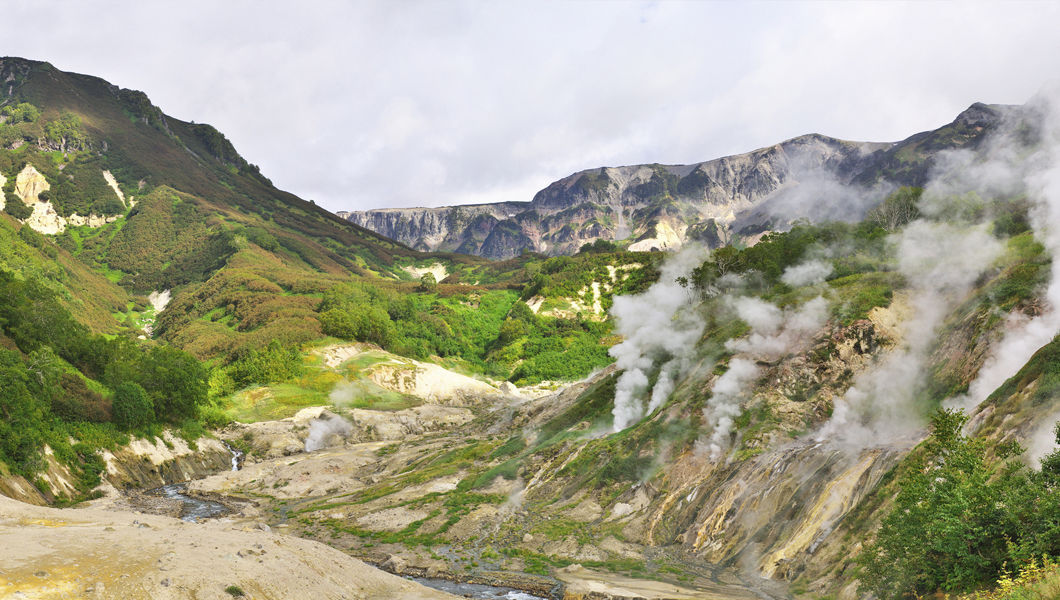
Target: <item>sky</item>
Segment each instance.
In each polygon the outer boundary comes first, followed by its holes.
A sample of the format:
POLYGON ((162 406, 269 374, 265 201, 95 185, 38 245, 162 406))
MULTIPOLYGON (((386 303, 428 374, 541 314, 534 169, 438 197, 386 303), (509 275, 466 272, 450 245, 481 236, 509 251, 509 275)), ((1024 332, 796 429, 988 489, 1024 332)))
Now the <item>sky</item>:
POLYGON ((655 2, 591 1, 479 2, 387 0, 354 2, 245 0, 175 1, 5 1, 0 54, 49 61, 59 69, 96 75, 122 87, 142 90, 168 115, 217 127, 276 185, 334 211, 529 200, 551 182, 583 169, 645 163, 688 164, 752 150, 810 132, 859 141, 895 141, 946 124, 973 102, 1021 104, 1060 75, 1060 3, 655 2))

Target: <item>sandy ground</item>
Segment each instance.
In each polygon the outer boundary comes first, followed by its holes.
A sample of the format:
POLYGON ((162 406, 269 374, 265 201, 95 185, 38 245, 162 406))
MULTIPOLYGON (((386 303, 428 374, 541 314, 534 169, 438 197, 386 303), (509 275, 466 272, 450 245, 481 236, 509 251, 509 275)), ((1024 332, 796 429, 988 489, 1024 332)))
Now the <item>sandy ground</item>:
POLYGON ((327 494, 344 493, 363 488, 367 482, 361 480, 374 472, 373 466, 380 460, 375 452, 386 444, 381 442, 374 442, 299 454, 279 459, 245 463, 241 471, 226 471, 189 483, 189 489, 226 494, 235 492, 258 491, 278 498, 299 499, 327 494))
POLYGON ((556 572, 556 577, 567 584, 566 593, 567 597, 579 597, 593 593, 630 598, 642 598, 648 600, 750 600, 758 597, 750 591, 742 592, 726 587, 715 591, 699 589, 694 590, 668 583, 632 578, 589 570, 577 565, 572 565, 556 572))
POLYGON ((167 517, 138 514, 101 508, 61 509, 37 507, 0 496, 0 598, 62 598, 183 599, 231 599, 225 588, 237 585, 249 598, 380 599, 422 600, 456 598, 381 571, 322 544, 266 531, 251 524, 238 524, 222 520, 194 524, 167 517))

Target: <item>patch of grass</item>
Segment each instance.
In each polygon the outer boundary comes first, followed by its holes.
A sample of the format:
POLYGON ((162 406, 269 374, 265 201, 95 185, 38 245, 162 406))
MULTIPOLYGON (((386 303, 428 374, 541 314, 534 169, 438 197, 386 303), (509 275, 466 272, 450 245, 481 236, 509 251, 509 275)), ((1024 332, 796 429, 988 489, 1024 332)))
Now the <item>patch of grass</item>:
POLYGON ((492 452, 488 458, 495 459, 502 458, 517 454, 526 448, 527 444, 523 437, 520 434, 511 438, 492 452))
POLYGON ((889 306, 893 297, 893 290, 901 285, 901 278, 898 274, 887 272, 873 272, 849 275, 828 282, 837 294, 838 301, 833 304, 833 315, 841 325, 846 326, 860 319, 864 319, 873 308, 889 306))
POLYGON ((610 418, 610 412, 614 398, 617 376, 610 376, 599 382, 586 391, 570 408, 547 422, 539 429, 535 444, 535 448, 540 448, 558 435, 581 422, 586 421, 593 423, 606 423, 610 418))
POLYGON ((476 478, 472 488, 476 489, 489 486, 498 476, 503 477, 508 480, 515 480, 522 462, 517 459, 511 459, 484 472, 476 478))
POLYGON ((253 388, 235 394, 231 399, 226 413, 229 418, 246 423, 282 419, 292 416, 303 408, 329 404, 327 393, 305 389, 293 384, 276 384, 276 385, 253 388))

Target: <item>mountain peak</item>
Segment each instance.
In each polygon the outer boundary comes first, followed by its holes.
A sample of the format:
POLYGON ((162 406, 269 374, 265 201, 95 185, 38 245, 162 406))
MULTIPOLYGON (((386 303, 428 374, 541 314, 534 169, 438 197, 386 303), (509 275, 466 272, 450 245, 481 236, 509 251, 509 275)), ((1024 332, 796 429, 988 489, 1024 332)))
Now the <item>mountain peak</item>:
POLYGON ((992 127, 998 124, 1003 116, 1004 111, 1009 110, 1016 107, 1004 105, 990 105, 980 102, 976 102, 960 113, 959 113, 954 121, 955 124, 974 127, 992 127))

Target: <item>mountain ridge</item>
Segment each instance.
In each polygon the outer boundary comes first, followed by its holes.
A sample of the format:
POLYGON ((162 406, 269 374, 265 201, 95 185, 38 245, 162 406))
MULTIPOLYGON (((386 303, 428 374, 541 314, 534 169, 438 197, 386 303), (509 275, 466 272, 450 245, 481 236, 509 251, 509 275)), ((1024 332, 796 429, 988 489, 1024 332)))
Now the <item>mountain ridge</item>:
POLYGON ((858 219, 892 187, 922 185, 938 151, 973 147, 1015 107, 974 103, 947 125, 931 131, 918 133, 898 142, 856 142, 810 133, 744 153, 686 165, 645 164, 584 169, 554 182, 537 192, 531 201, 437 207, 393 208, 337 212, 341 217, 422 251, 446 250, 504 260, 527 250, 553 255, 576 253, 583 245, 600 239, 622 243, 633 250, 676 249, 689 239, 698 239, 715 248, 727 241, 784 225, 792 219, 755 211, 798 187, 802 180, 834 180, 837 184, 861 186, 868 197, 847 218, 858 219))

